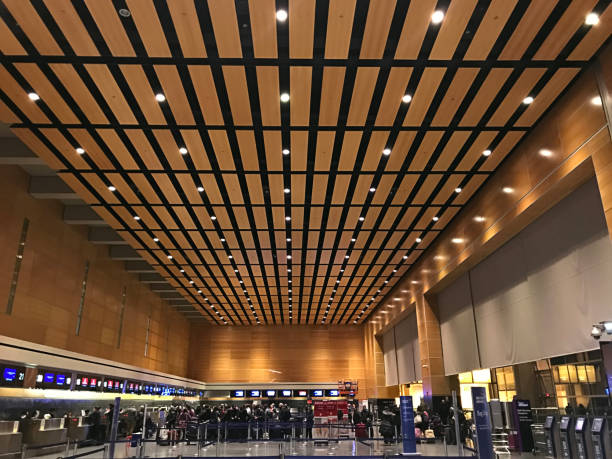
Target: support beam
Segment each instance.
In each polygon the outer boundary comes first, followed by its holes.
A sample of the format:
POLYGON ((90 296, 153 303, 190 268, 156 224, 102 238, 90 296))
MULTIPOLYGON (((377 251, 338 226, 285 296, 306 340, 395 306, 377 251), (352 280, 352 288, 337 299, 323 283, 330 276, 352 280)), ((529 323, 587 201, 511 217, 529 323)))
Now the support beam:
POLYGON ((150 284, 152 292, 156 292, 160 293, 163 292, 174 292, 175 288, 171 285, 167 283, 162 282, 160 283, 156 283, 150 284))
POLYGON ((177 292, 163 292, 158 295, 163 299, 179 299, 183 298, 181 294, 177 292))
POLYGON ((172 307, 188 306, 192 306, 190 302, 183 298, 179 298, 181 299, 169 299, 167 300, 168 304, 172 307))
POLYGON ((64 214, 63 219, 66 224, 98 226, 107 226, 103 219, 92 209, 88 206, 76 205, 78 206, 66 206, 64 209, 64 214))
POLYGON ((144 273, 148 274, 151 273, 156 273, 156 270, 152 267, 145 261, 126 261, 125 266, 126 272, 143 274, 144 273))
POLYGON ((30 178, 29 191, 30 195, 38 199, 79 199, 78 195, 58 176, 33 176, 30 178))
POLYGON ((139 255, 137 251, 132 248, 128 246, 111 246, 109 252, 110 256, 113 260, 126 261, 141 261, 143 258, 139 255))
POLYGON ((127 242, 118 235, 112 228, 102 227, 92 227, 89 231, 88 239, 92 244, 101 245, 127 245, 127 242))
POLYGON ((159 282, 164 282, 165 280, 162 276, 155 272, 156 273, 146 274, 141 274, 139 277, 139 282, 147 284, 151 284, 159 282))
POLYGON ((0 165, 7 165, 30 166, 41 166, 45 165, 44 161, 36 155, 24 144, 18 138, 3 138, 0 144, 0 165))

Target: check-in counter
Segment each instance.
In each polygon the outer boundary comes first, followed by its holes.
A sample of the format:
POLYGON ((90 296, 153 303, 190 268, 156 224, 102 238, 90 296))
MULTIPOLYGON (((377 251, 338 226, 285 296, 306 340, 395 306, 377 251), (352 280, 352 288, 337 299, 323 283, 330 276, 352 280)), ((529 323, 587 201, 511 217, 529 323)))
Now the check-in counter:
POLYGON ((21 457, 21 453, 22 435, 19 431, 19 421, 0 421, 0 458, 5 459, 17 459, 21 457))
POLYGON ((66 418, 65 425, 68 431, 67 435, 71 442, 78 441, 83 441, 87 439, 90 427, 90 425, 86 423, 84 417, 74 417, 70 418, 66 418))
POLYGON ((26 457, 54 454, 58 452, 65 451, 66 447, 68 429, 64 426, 65 418, 53 418, 51 419, 37 419, 23 420, 20 424, 20 429, 23 435, 23 443, 26 449, 26 457), (58 445, 56 446, 45 446, 47 445, 58 445))

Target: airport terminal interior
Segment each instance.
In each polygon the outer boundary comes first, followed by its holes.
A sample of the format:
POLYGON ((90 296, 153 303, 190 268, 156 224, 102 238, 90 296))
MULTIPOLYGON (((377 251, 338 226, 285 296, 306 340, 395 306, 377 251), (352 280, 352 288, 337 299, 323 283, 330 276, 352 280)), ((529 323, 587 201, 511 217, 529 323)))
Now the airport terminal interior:
POLYGON ((599 0, 0 0, 0 459, 133 458, 361 456, 371 458, 406 455, 494 458, 527 455, 575 459, 612 458, 612 1, 599 0))

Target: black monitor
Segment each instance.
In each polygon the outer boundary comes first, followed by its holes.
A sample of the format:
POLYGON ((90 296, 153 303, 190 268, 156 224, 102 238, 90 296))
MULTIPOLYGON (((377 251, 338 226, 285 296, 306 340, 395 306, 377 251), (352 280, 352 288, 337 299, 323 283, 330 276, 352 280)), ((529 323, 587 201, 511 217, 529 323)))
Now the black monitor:
POLYGON ((316 389, 310 391, 310 396, 313 397, 322 397, 324 396, 324 392, 323 389, 316 389))
POLYGON ((324 391, 326 392, 326 396, 331 397, 338 397, 339 395, 339 390, 337 389, 331 389, 324 391))
POLYGON ((306 390, 298 390, 296 394, 297 397, 307 397, 308 395, 308 391, 306 390))
POLYGON ((284 397, 291 397, 292 395, 292 391, 290 390, 280 390, 279 392, 279 396, 284 397))
POLYGON ((259 390, 250 390, 249 393, 249 397, 253 398, 257 398, 261 397, 261 391, 259 390))
POLYGON ((230 392, 230 397, 235 398, 243 398, 245 395, 245 391, 243 390, 235 390, 230 392))
POLYGON ((265 396, 269 398, 275 398, 276 396, 276 390, 265 390, 265 396))

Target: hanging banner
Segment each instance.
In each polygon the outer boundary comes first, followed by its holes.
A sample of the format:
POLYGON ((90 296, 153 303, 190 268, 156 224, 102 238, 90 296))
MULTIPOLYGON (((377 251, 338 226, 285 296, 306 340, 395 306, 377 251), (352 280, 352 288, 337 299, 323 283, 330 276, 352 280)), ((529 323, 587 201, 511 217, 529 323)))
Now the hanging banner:
POLYGON ((411 396, 400 396, 400 411, 401 427, 403 442, 403 454, 416 454, 416 444, 414 420, 413 402, 411 396))
POLYGON ((484 387, 471 387, 471 391, 473 407, 473 413, 477 437, 478 457, 481 459, 494 459, 492 443, 490 415, 487 400, 486 391, 484 387))

